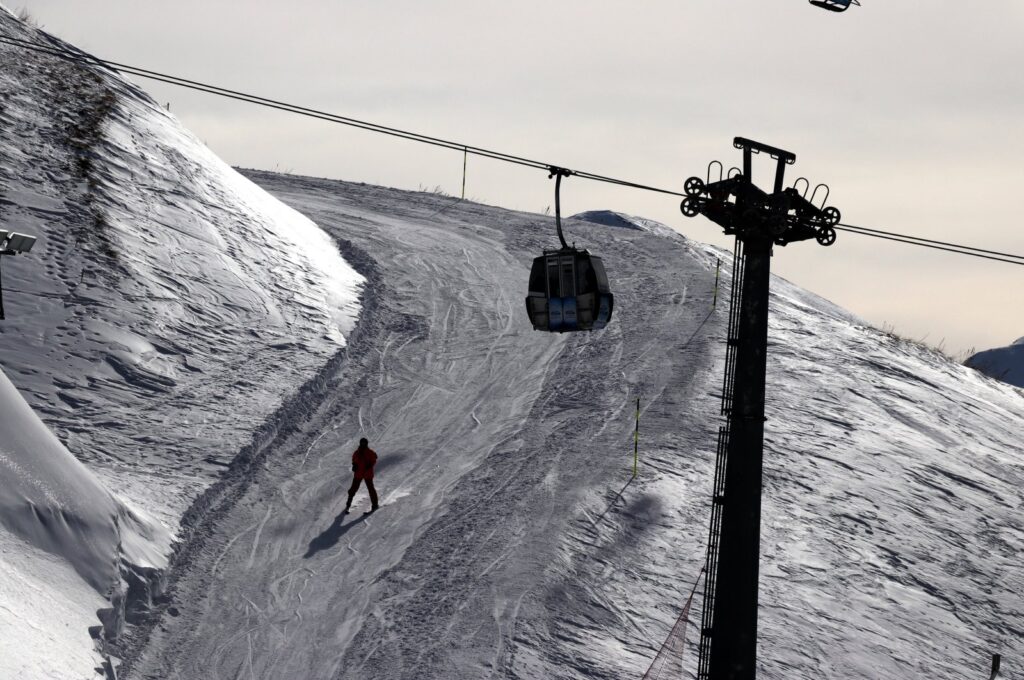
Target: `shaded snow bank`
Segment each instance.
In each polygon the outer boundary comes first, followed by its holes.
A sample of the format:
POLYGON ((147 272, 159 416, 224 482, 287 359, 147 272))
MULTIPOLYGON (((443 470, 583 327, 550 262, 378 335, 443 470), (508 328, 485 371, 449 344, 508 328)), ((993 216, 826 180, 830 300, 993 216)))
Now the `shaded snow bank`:
POLYGON ((96 625, 96 613, 100 611, 107 634, 113 634, 124 624, 127 590, 142 587, 129 607, 145 609, 152 598, 150 574, 165 567, 171 539, 167 529, 138 509, 131 508, 111 494, 89 470, 62 445, 30 408, 4 374, 0 371, 0 496, 0 547, 3 577, 0 589, 0 622, 4 631, 0 644, 11 647, 0 654, 0 677, 45 677, 59 669, 65 677, 82 672, 82 658, 92 657, 88 629, 96 625))
POLYGON ((95 647, 89 630, 97 624, 96 611, 109 606, 107 599, 90 587, 64 559, 43 551, 13 535, 0 524, 0 632, 0 677, 13 679, 86 678, 103 662, 95 647))
POLYGON ((170 543, 170 533, 142 511, 132 509, 111 494, 94 475, 63 446, 31 409, 4 374, 0 372, 0 484, 0 522, 12 533, 48 552, 64 557, 89 585, 101 593, 109 593, 117 581, 111 557, 120 554, 134 564, 148 568, 159 568, 165 565, 170 543))

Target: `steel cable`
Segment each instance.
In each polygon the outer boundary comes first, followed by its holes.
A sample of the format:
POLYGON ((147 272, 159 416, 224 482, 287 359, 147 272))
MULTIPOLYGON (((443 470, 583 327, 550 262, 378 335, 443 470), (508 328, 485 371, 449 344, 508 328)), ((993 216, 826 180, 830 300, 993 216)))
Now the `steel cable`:
MULTIPOLYGON (((552 167, 565 167, 559 165, 400 129, 289 103, 113 61, 101 59, 61 45, 51 47, 7 36, 0 36, 0 43, 48 54, 65 60, 101 66, 111 70, 205 93, 369 131, 535 169, 547 171, 552 167)), ((1024 265, 1024 255, 1018 255, 840 223, 835 229, 866 236, 1012 264, 1024 265)), ((590 180, 629 188, 681 197, 686 197, 683 193, 586 171, 573 170, 575 176, 590 180)))
POLYGON ((951 243, 927 239, 849 225, 836 225, 835 229, 850 233, 928 248, 995 261, 1019 265, 1024 265, 1024 256, 1021 256, 951 243))

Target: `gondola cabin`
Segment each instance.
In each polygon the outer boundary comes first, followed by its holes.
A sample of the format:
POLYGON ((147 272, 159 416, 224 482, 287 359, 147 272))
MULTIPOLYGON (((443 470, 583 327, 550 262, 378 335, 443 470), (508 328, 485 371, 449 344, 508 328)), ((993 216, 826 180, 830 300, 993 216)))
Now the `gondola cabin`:
POLYGON ((851 4, 860 6, 859 0, 810 0, 810 4, 814 5, 823 9, 835 12, 842 12, 848 9, 851 4))
POLYGON ((606 273, 601 259, 585 250, 564 248, 556 251, 545 251, 543 255, 534 259, 529 280, 526 302, 528 316, 535 330, 554 332, 563 332, 597 330, 605 327, 611 318, 613 307, 613 296, 610 290, 606 273))

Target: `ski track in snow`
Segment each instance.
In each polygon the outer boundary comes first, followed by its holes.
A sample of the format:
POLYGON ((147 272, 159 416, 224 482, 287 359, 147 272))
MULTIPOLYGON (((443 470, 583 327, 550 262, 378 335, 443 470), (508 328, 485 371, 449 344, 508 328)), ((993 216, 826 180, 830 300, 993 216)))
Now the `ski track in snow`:
MULTIPOLYGON (((366 343, 354 347, 332 404, 326 405, 280 453, 224 520, 200 558, 179 584, 181 616, 166 618, 132 672, 140 678, 206 672, 228 677, 414 678, 536 677, 531 659, 543 659, 546 677, 617 677, 640 669, 673 613, 671 604, 655 618, 617 601, 650 575, 615 559, 588 577, 585 593, 600 593, 611 578, 613 609, 630 622, 624 634, 611 627, 605 647, 641 644, 632 656, 588 654, 593 630, 568 621, 552 637, 548 617, 536 617, 564 593, 566 573, 592 569, 575 551, 580 541, 642 541, 654 486, 680 484, 678 474, 651 473, 618 508, 604 508, 629 477, 633 394, 641 390, 654 433, 678 418, 688 397, 715 405, 703 383, 714 377, 705 334, 719 322, 709 311, 713 275, 682 246, 645 232, 590 226, 610 267, 636 272, 637 287, 617 297, 617 322, 603 333, 560 336, 533 332, 517 312, 530 257, 551 241, 531 217, 466 203, 435 221, 436 197, 415 195, 406 206, 388 190, 253 173, 270 190, 376 261, 381 277, 366 288, 382 307, 360 320, 366 343), (359 514, 368 501, 362 490, 349 516, 340 516, 350 475, 346 459, 362 433, 381 454, 377 483, 384 507, 370 519, 359 514), (660 256, 671 258, 679 296, 646 308, 639 302, 667 285, 661 274, 639 271, 660 256), (259 653, 249 661, 249 637, 217 633, 248 629, 253 606, 235 593, 242 593, 264 612, 250 639, 259 653), (243 542, 233 536, 267 520, 262 538, 243 542), (607 509, 606 521, 596 537, 589 517, 607 509), (697 304, 678 305, 686 289, 697 304), (295 512, 279 506, 284 497, 295 512)), ((704 494, 688 491, 677 498, 694 525, 689 548, 665 557, 664 573, 643 587, 672 604, 702 561, 704 494)), ((686 469, 710 436, 712 427, 694 417, 692 441, 652 434, 646 445, 686 469)))
MULTIPOLYGON (((275 454, 184 573, 176 592, 181 615, 157 629, 130 677, 298 677, 340 679, 639 678, 669 631, 704 561, 727 303, 711 310, 714 258, 723 254, 654 228, 626 229, 569 222, 568 229, 606 259, 616 296, 616 320, 602 333, 559 336, 532 332, 510 301, 521 296, 530 258, 549 242, 541 218, 465 203, 437 219, 437 197, 367 186, 254 172, 250 176, 375 261, 367 311, 331 398, 275 454), (362 491, 350 516, 340 515, 349 479, 348 454, 363 433, 381 455, 377 483, 384 507, 370 519, 359 512, 368 502, 362 491), (642 396, 640 477, 630 480, 635 395, 642 396), (263 538, 251 543, 234 539, 264 522, 263 538)), ((1024 473, 1019 447, 1024 410, 1021 393, 873 329, 825 300, 774 279, 763 521, 759 676, 767 679, 915 677, 952 680, 975 675, 993 649, 1019 659, 1024 618, 1020 519, 1024 473)), ((681 675, 694 677, 701 597, 698 589, 681 675)))

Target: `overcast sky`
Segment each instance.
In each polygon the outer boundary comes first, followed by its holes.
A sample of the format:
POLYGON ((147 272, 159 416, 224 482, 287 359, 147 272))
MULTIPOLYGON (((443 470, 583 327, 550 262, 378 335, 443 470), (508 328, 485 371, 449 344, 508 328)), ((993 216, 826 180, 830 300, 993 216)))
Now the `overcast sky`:
MULTIPOLYGON (((740 164, 730 141, 738 134, 795 152, 798 160, 788 173, 831 185, 831 200, 848 223, 1024 254, 1022 195, 1024 172, 1024 1, 868 0, 842 14, 825 13, 802 0, 576 0, 499 2, 487 0, 179 1, 171 3, 130 0, 4 0, 12 10, 24 6, 45 29, 97 56, 367 120, 580 169, 678 190, 688 175, 703 175, 709 160, 740 164)), ((775 249, 774 271, 879 324, 952 351, 1005 345, 1024 334, 1024 268, 839 233, 839 242, 826 250, 812 241, 775 249)), ((415 189, 421 186, 460 192, 461 154, 143 81, 137 81, 230 164, 415 189)), ((676 198, 571 179, 563 182, 563 212, 611 209, 659 220, 694 238, 730 247, 715 225, 702 218, 683 218, 676 198)), ((542 172, 470 157, 466 195, 480 202, 540 212, 553 203, 553 182, 542 172)), ((770 185, 770 167, 755 165, 755 182, 770 185)))

